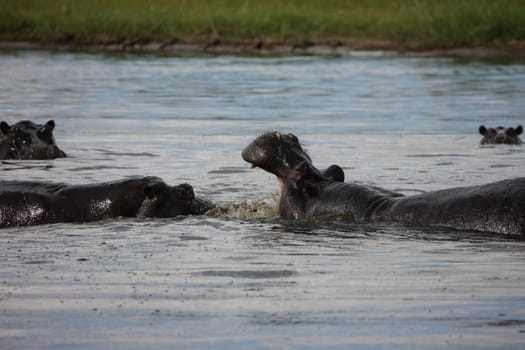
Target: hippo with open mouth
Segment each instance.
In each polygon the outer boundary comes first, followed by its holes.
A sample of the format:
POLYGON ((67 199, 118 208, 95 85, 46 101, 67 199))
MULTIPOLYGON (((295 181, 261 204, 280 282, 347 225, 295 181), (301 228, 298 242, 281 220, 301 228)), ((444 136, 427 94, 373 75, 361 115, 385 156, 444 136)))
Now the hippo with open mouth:
POLYGON ((28 120, 23 120, 11 125, 3 121, 0 124, 0 159, 30 160, 33 159, 52 159, 66 157, 65 153, 56 145, 53 133, 55 126, 55 122, 51 119, 45 124, 37 124, 28 120))
POLYGON ((70 185, 62 183, 54 183, 31 181, 0 181, 0 227, 33 225, 63 222, 85 222, 101 220, 114 217, 165 218, 187 215, 201 215, 215 206, 206 200, 195 197, 193 189, 189 184, 183 184, 176 186, 169 186, 157 177, 140 177, 111 182, 82 185, 70 185))
POLYGON ((281 186, 279 213, 282 217, 292 219, 307 219, 339 216, 348 217, 358 221, 372 221, 377 220, 402 222, 426 226, 446 227, 463 230, 474 230, 507 234, 525 234, 525 177, 501 181, 484 185, 447 189, 409 196, 383 189, 379 187, 344 182, 328 177, 314 166, 309 155, 304 151, 296 135, 271 132, 259 136, 243 150, 242 157, 254 167, 259 167, 277 176, 281 186))
POLYGON ((512 127, 506 128, 499 126, 495 128, 486 128, 483 124, 479 128, 479 133, 484 136, 480 142, 481 145, 502 144, 521 145, 522 141, 519 136, 523 132, 523 128, 520 124, 515 128, 512 127))

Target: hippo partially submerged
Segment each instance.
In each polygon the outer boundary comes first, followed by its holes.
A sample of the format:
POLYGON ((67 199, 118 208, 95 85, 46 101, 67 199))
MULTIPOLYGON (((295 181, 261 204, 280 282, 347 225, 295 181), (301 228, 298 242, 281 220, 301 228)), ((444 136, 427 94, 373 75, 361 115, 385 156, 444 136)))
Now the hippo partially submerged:
POLYGON ((481 145, 500 144, 508 144, 519 145, 523 143, 519 136, 523 132, 523 128, 520 124, 515 128, 512 127, 506 128, 499 126, 495 128, 486 128, 483 124, 479 128, 479 132, 483 137, 480 143, 481 145))
POLYGON ((116 217, 137 217, 142 218, 153 217, 164 218, 185 215, 200 215, 213 208, 213 204, 203 199, 196 198, 192 187, 188 184, 183 184, 176 186, 169 186, 158 177, 140 177, 111 182, 100 183, 85 185, 69 185, 61 183, 53 183, 30 181, 0 181, 0 227, 32 225, 66 222, 87 222, 116 217))
POLYGON ((349 217, 358 221, 376 220, 406 222, 426 226, 435 226, 466 230, 475 230, 508 234, 525 234, 525 177, 476 186, 446 189, 412 196, 407 196, 377 187, 351 183, 345 183, 326 176, 313 165, 311 159, 302 148, 297 137, 291 134, 285 135, 278 132, 264 134, 256 139, 243 150, 242 157, 254 167, 259 167, 276 175, 281 184, 281 194, 278 213, 283 217, 293 219, 305 219, 336 216, 349 217))
POLYGON ((11 125, 3 121, 0 124, 0 159, 52 159, 66 157, 65 153, 56 145, 53 133, 55 126, 54 120, 50 120, 45 124, 37 124, 31 121, 23 120, 11 125))

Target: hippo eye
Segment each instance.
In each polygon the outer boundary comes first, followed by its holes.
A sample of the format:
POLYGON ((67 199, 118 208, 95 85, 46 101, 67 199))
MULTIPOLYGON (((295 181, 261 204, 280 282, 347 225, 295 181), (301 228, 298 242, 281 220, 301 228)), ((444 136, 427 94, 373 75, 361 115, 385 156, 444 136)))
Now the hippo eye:
POLYGON ((292 141, 298 143, 299 141, 297 137, 293 134, 289 133, 287 136, 291 138, 292 141))

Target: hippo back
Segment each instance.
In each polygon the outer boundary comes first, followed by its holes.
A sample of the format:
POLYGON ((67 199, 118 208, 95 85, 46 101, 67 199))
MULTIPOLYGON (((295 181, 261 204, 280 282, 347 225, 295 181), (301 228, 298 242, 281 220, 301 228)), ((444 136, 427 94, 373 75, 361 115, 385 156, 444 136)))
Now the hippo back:
POLYGON ((507 234, 525 234, 525 177, 510 179, 478 186, 446 189, 402 198, 397 198, 391 207, 380 215, 383 219, 415 223, 420 225, 448 227, 456 229, 495 232, 507 234))
POLYGON ((193 188, 188 183, 170 187, 159 178, 151 176, 124 179, 115 181, 82 185, 70 185, 62 183, 53 183, 30 181, 0 181, 0 227, 44 224, 62 222, 84 222, 95 221, 115 217, 175 217, 181 215, 201 215, 213 207, 212 203, 202 199, 195 198, 193 188))

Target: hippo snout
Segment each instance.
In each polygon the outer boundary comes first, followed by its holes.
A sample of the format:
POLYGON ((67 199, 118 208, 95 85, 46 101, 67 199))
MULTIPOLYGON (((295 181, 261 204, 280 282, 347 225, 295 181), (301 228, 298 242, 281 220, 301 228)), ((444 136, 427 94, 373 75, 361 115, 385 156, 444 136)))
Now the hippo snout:
POLYGON ((254 140, 248 145, 246 146, 242 152, 242 157, 246 162, 251 163, 253 167, 262 166, 260 165, 265 164, 272 155, 271 153, 276 151, 278 147, 278 142, 280 135, 278 132, 271 132, 262 135, 254 140))

